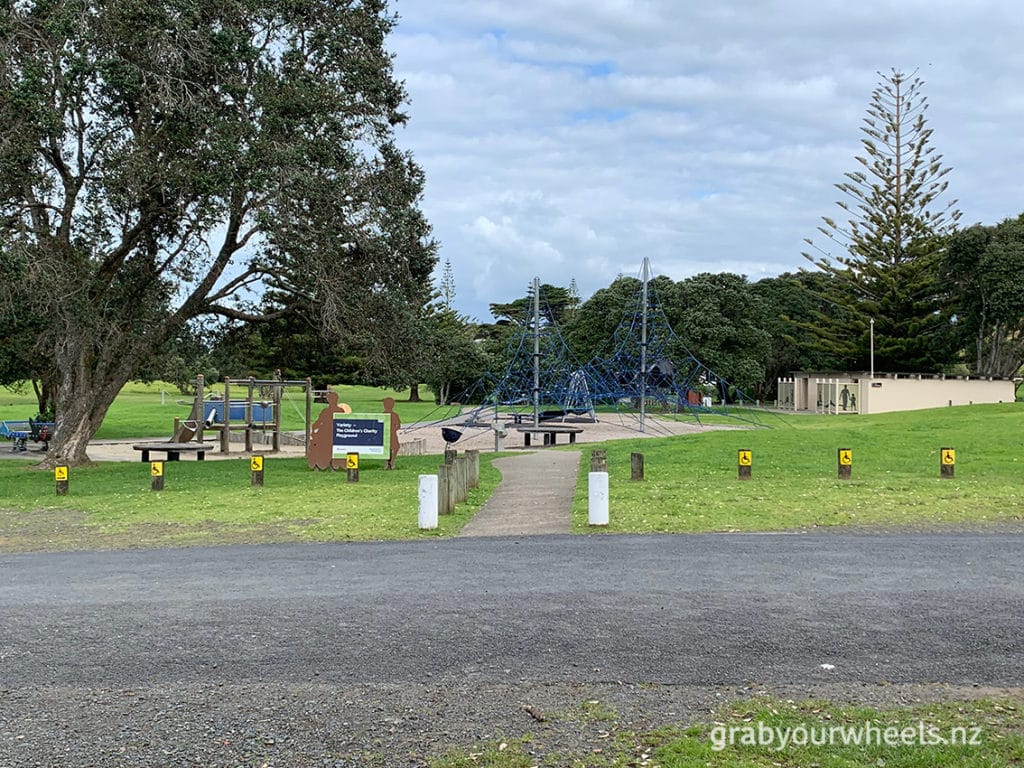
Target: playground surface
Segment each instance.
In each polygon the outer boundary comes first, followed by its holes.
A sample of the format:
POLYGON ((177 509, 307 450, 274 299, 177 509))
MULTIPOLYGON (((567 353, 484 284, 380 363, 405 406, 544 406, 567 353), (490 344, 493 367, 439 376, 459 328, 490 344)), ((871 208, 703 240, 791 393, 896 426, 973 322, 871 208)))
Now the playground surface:
MULTIPOLYGON (((702 425, 692 421, 674 421, 648 417, 645 421, 645 432, 639 431, 639 421, 634 417, 610 414, 595 422, 570 421, 567 425, 583 428, 576 438, 576 443, 594 443, 612 440, 692 434, 715 430, 744 428, 732 425, 702 425)), ((446 425, 462 431, 462 437, 450 447, 460 450, 475 449, 485 453, 495 451, 495 431, 489 426, 459 427, 466 417, 457 417, 442 423, 412 424, 398 431, 402 444, 410 447, 419 440, 419 454, 442 454, 447 446, 440 429, 446 425)), ((166 437, 162 438, 135 437, 130 439, 96 440, 90 443, 88 454, 93 461, 140 461, 140 453, 132 447, 141 443, 166 441, 166 437)), ((38 444, 30 444, 26 452, 13 452, 8 444, 0 443, 0 459, 41 459, 43 455, 38 444)), ((519 450, 525 448, 524 435, 508 426, 504 440, 504 450, 519 450)), ((233 443, 228 454, 221 453, 218 448, 206 453, 205 461, 247 456, 242 445, 233 443)), ((283 445, 278 455, 289 457, 302 457, 305 448, 301 445, 283 445)), ((208 433, 206 442, 216 444, 216 433, 208 433)), ((265 450, 255 449, 253 453, 269 453, 269 445, 265 450)), ((184 456, 182 461, 195 461, 195 456, 184 456)), ((293 433, 300 439, 302 433, 293 433)))

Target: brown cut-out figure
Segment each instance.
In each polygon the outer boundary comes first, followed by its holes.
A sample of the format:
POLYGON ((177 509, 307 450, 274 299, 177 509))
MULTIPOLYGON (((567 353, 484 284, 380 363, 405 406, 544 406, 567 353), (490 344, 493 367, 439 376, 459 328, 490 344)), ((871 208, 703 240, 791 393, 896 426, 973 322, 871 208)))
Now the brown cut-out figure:
POLYGON ((335 461, 332 457, 333 452, 334 414, 339 413, 352 413, 351 407, 344 403, 339 403, 337 393, 329 390, 326 395, 327 406, 320 412, 311 429, 310 440, 307 450, 307 460, 309 468, 318 470, 339 469, 343 464, 344 460, 335 461))
POLYGON ((382 400, 385 413, 390 414, 390 454, 386 464, 386 469, 390 470, 394 468, 394 461, 398 454, 400 446, 398 431, 401 426, 401 421, 399 415, 394 411, 395 399, 388 397, 382 400))

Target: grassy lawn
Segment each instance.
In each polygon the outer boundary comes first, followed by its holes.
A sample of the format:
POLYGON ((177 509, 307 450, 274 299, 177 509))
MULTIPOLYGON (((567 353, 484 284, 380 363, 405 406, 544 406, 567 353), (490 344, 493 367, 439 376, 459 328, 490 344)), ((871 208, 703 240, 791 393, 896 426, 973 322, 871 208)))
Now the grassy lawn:
MULTIPOLYGON (((171 437, 175 418, 187 419, 191 410, 192 396, 180 394, 176 387, 165 382, 144 383, 130 382, 122 391, 111 407, 95 438, 104 439, 171 437)), ((425 387, 421 387, 421 396, 427 401, 419 403, 408 403, 408 390, 401 393, 381 388, 358 386, 337 386, 341 401, 350 404, 355 412, 381 412, 381 399, 390 396, 396 400, 396 411, 404 423, 441 418, 448 415, 446 409, 437 409, 432 400, 433 396, 425 387)), ((22 393, 0 387, 0 420, 24 420, 35 416, 37 404, 30 387, 25 387, 22 393)), ((305 396, 300 388, 286 388, 282 398, 281 416, 283 430, 304 430, 305 396)), ((233 400, 244 399, 248 388, 233 386, 231 394, 233 400)), ((223 383, 207 388, 207 396, 212 392, 223 394, 223 383)), ((312 412, 314 420, 324 404, 314 403, 312 412)))
POLYGON ((715 721, 684 728, 671 727, 641 734, 621 726, 614 711, 602 718, 597 729, 583 719, 580 724, 587 748, 542 755, 533 754, 533 738, 499 741, 439 757, 428 763, 433 768, 522 768, 546 766, 598 768, 645 766, 652 768, 803 768, 810 765, 820 768, 936 768, 958 766, 995 768, 1021 765, 1024 760, 1024 724, 1016 703, 984 700, 885 710, 837 706, 822 702, 795 703, 760 699, 732 704, 715 721), (773 743, 758 745, 743 743, 748 729, 761 726, 772 730, 773 743), (865 734, 860 745, 843 744, 840 730, 858 729, 865 734), (822 745, 793 745, 793 741, 809 741, 813 732, 817 742, 831 739, 834 743, 822 745), (958 741, 954 744, 927 743, 938 738, 958 741), (779 737, 788 735, 787 746, 780 748, 779 737))
MULTIPOLYGON (((717 431, 681 437, 610 442, 606 444, 610 476, 610 530, 622 532, 746 531, 841 525, 876 525, 969 524, 1024 519, 1024 404, 973 406, 871 416, 805 416, 765 421, 774 428, 737 431, 717 431), (939 479, 939 450, 945 446, 956 449, 955 478, 939 479), (737 453, 741 448, 753 450, 752 480, 742 482, 737 479, 737 453), (853 451, 852 480, 837 480, 837 451, 841 447, 853 451), (645 455, 645 482, 630 482, 630 453, 636 451, 645 455)), ((574 529, 587 530, 587 477, 590 445, 585 447, 574 507, 574 529)))
POLYGON ((481 461, 481 485, 453 515, 440 517, 438 531, 427 532, 417 529, 418 474, 437 473, 439 456, 401 457, 394 471, 385 471, 380 464, 364 462, 358 483, 346 483, 346 472, 317 472, 309 470, 304 459, 266 458, 264 488, 251 488, 248 459, 165 462, 165 490, 152 492, 148 463, 110 462, 71 470, 69 496, 56 497, 53 474, 32 469, 25 461, 0 461, 0 551, 57 550, 287 541, 323 541, 409 539, 456 533, 490 494, 501 476, 487 461, 481 461))

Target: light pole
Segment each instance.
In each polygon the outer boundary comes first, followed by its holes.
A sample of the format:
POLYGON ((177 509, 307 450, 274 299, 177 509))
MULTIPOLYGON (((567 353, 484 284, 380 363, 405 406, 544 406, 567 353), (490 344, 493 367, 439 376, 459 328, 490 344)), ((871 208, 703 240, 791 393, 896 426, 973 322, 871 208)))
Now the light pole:
POLYGON ((873 316, 870 320, 870 378, 873 379, 875 370, 874 363, 874 319, 873 316))

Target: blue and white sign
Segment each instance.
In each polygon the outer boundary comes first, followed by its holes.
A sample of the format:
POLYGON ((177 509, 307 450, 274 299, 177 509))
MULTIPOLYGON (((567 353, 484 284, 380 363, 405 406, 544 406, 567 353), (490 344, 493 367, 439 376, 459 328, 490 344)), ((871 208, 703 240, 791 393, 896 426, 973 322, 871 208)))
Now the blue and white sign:
POLYGON ((387 459, 390 455, 390 414, 350 414, 336 413, 333 422, 332 457, 336 459, 344 459, 348 453, 359 453, 361 458, 376 459, 387 459))

